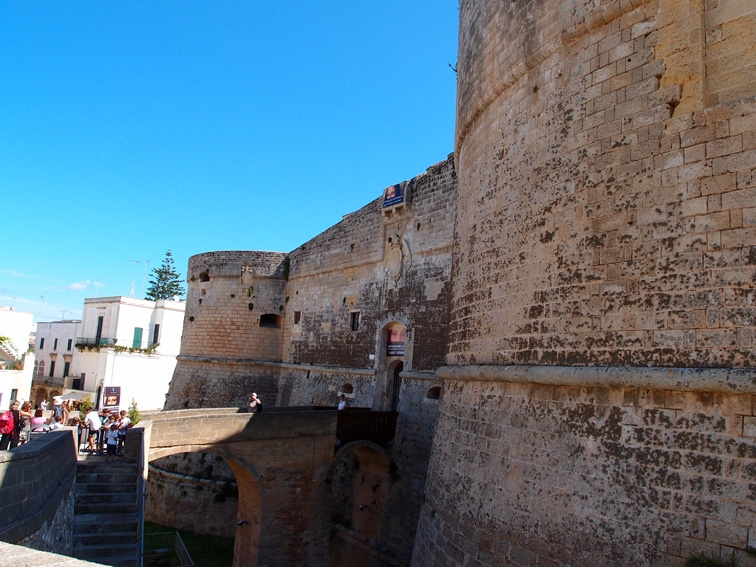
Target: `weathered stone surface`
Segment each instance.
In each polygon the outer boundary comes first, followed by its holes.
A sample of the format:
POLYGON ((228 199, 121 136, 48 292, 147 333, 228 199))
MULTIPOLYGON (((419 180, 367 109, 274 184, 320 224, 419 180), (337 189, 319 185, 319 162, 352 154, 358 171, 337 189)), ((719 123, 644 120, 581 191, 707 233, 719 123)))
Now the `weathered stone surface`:
POLYGON ((673 0, 658 2, 566 2, 556 6, 544 2, 506 3, 482 0, 461 2, 457 156, 460 179, 449 364, 627 365, 733 367, 752 365, 750 345, 738 341, 737 328, 753 331, 755 319, 745 300, 756 274, 748 262, 756 233, 743 222, 752 218, 754 154, 743 141, 756 131, 756 83, 754 79, 753 10, 737 2, 708 3, 673 0))

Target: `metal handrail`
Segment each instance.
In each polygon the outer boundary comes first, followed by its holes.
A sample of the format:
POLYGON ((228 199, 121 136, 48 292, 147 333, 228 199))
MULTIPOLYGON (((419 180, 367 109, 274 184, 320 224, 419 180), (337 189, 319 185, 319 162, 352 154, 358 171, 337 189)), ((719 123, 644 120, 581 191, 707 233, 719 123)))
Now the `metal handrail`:
POLYGON ((194 567, 193 561, 178 532, 161 532, 157 533, 144 534, 144 552, 153 551, 167 553, 174 551, 180 560, 180 567, 194 567))

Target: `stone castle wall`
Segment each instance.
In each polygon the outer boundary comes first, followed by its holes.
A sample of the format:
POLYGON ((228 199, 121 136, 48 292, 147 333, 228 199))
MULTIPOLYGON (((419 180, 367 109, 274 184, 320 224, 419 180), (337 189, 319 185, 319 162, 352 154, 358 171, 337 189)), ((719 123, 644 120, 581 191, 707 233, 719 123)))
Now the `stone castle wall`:
MULTIPOLYGON (((359 511, 360 522, 351 527, 352 542, 370 538, 368 555, 406 562, 411 557, 438 405, 438 398, 428 398, 428 391, 441 385, 434 371, 443 364, 448 340, 448 316, 457 184, 452 156, 402 185, 406 198, 403 204, 384 208, 382 196, 288 254, 255 252, 215 252, 193 256, 189 262, 187 307, 181 349, 165 409, 242 406, 254 389, 268 406, 336 406, 340 392, 346 392, 349 406, 392 410, 394 389, 399 387, 397 432, 379 483, 388 490, 382 506, 359 511), (399 324, 407 331, 403 355, 389 356, 387 352, 387 327, 399 324), (278 315, 277 326, 261 326, 261 315, 278 315), (403 365, 401 385, 394 383, 394 369, 400 361, 403 365)), ((194 481, 188 480, 179 488, 161 490, 175 498, 211 498, 210 491, 188 487, 194 481)), ((345 544, 338 552, 354 561, 359 545, 345 544)), ((171 507, 163 507, 153 511, 170 521, 171 507)), ((179 467, 174 473, 192 477, 190 467, 179 467)), ((333 488, 350 491, 363 485, 333 488)))
POLYGON ((756 16, 739 2, 706 3, 668 0, 659 2, 515 2, 461 2, 457 159, 460 189, 449 363, 454 364, 588 364, 684 366, 752 366, 756 308, 753 286, 756 236, 756 189, 753 178, 756 164, 756 116, 753 33, 756 16), (719 70, 730 68, 729 82, 721 83, 719 70))
POLYGON ((754 390, 756 246, 756 94, 754 36, 756 9, 751 3, 666 0, 622 2, 461 1, 456 157, 460 183, 454 258, 448 367, 437 370, 443 387, 413 565, 674 566, 698 553, 754 565, 745 548, 756 545, 754 390))

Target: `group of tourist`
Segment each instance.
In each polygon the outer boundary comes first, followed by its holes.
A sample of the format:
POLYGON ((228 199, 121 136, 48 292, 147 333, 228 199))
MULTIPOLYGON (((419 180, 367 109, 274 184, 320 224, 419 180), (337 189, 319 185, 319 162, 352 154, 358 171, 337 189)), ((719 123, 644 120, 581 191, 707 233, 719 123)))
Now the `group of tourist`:
POLYGON ((13 425, 10 431, 0 437, 0 450, 9 450, 27 442, 33 433, 42 433, 61 428, 66 425, 76 426, 79 432, 78 441, 79 448, 83 437, 89 441, 85 450, 91 454, 106 455, 106 462, 115 462, 115 457, 121 454, 125 441, 126 433, 131 426, 131 421, 126 411, 112 412, 106 408, 100 412, 90 407, 83 422, 77 417, 69 417, 72 410, 71 402, 56 398, 49 416, 45 416, 47 405, 45 401, 33 409, 31 402, 12 401, 9 408, 13 421, 13 425))
POLYGON ((125 441, 126 434, 131 425, 131 421, 125 409, 119 412, 111 412, 107 407, 100 412, 90 407, 83 423, 79 423, 80 437, 86 432, 88 444, 83 450, 90 454, 105 455, 105 463, 114 463, 116 456, 121 454, 125 441))
POLYGON ((48 404, 44 401, 33 409, 31 402, 25 401, 13 400, 8 408, 13 417, 13 428, 9 433, 3 434, 0 440, 0 450, 10 450, 29 441, 32 433, 45 432, 63 427, 69 423, 69 415, 71 411, 70 401, 55 398, 51 415, 46 418, 45 413, 48 404))

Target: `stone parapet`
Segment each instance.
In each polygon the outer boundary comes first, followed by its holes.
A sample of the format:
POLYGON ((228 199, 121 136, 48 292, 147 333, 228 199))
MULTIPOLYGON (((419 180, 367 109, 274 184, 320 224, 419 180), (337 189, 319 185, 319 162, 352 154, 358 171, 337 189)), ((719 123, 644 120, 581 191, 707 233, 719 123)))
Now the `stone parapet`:
POLYGON ((10 543, 21 543, 28 547, 65 554, 71 553, 73 548, 73 490, 76 473, 77 449, 75 436, 76 429, 54 431, 9 451, 0 451, 0 473, 2 497, 0 503, 0 540, 10 543))

